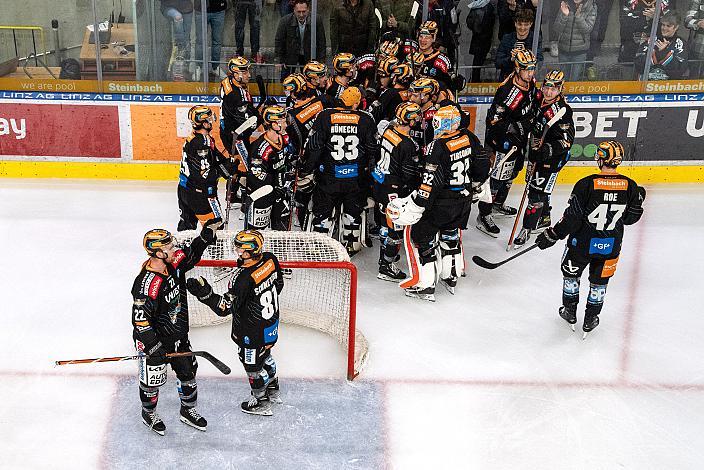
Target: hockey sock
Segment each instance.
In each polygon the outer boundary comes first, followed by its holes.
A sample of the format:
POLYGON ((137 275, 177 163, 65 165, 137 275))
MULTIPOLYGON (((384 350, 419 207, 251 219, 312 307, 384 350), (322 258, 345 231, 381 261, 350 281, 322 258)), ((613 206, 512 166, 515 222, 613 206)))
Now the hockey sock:
POLYGON ((266 393, 266 386, 269 381, 269 377, 268 372, 264 369, 260 369, 262 370, 252 372, 248 371, 247 372, 248 377, 253 396, 258 398, 262 398, 266 393))
POLYGON ((591 318, 599 315, 602 309, 606 291, 607 285, 599 285, 590 283, 590 290, 588 298, 586 307, 585 316, 591 318))
POLYGON ((269 380, 271 380, 275 377, 276 373, 276 363, 270 353, 264 361, 263 367, 264 369, 267 373, 269 377, 269 380))
POLYGON ((177 387, 181 402, 182 406, 187 407, 195 407, 197 402, 197 384, 195 379, 191 379, 193 380, 183 381, 177 380, 177 387))
POLYGON ((402 239, 402 232, 392 230, 382 226, 380 229, 380 237, 382 241, 380 245, 380 255, 379 262, 390 263, 394 262, 398 260, 402 239))
POLYGON ((153 411, 156 407, 158 402, 159 390, 157 387, 147 387, 141 384, 140 383, 139 390, 140 400, 143 408, 148 411, 153 411))
POLYGON ((492 212, 492 204, 486 202, 480 201, 477 203, 479 211, 479 214, 484 217, 491 214, 492 212))
POLYGON ((462 248, 460 238, 460 234, 458 229, 446 230, 441 231, 439 245, 442 263, 440 278, 444 279, 455 279, 462 275, 462 248))
POLYGON ((562 302, 565 307, 572 305, 576 306, 579 302, 580 278, 568 277, 564 276, 563 279, 563 287, 562 302))

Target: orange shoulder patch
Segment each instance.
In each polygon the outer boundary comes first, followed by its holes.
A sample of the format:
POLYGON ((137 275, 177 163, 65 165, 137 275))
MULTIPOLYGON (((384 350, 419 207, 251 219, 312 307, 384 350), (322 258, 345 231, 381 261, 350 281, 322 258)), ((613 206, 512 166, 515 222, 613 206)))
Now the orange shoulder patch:
POLYGON ((252 278, 255 282, 255 284, 259 284, 262 280, 266 279, 268 275, 272 273, 275 269, 274 261, 270 259, 261 266, 251 273, 252 278))

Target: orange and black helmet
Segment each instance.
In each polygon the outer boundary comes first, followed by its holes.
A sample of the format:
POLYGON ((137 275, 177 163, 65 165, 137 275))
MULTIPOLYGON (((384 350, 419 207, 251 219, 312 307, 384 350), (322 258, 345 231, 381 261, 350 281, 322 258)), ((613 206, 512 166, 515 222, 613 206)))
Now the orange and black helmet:
POLYGON ((173 243, 174 240, 172 235, 168 230, 162 229, 151 229, 143 236, 143 246, 149 256, 156 257, 158 252, 162 251, 163 248, 173 243))
POLYGON ((421 108, 418 104, 410 102, 403 102, 398 105, 395 112, 396 121, 400 124, 409 125, 419 118, 421 115, 421 108))
POLYGON ((234 248, 250 253, 251 256, 256 257, 260 256, 262 252, 264 244, 264 237, 258 230, 246 229, 248 230, 243 230, 237 233, 233 241, 234 248))
POLYGON ((414 75, 413 70, 408 63, 398 63, 394 68, 392 72, 392 80, 394 84, 400 84, 398 85, 408 86, 414 79, 414 75))
POLYGON ((418 36, 423 35, 431 35, 434 39, 438 31, 438 25, 435 21, 429 20, 422 23, 418 31, 418 36))
POLYGON ((515 52, 514 58, 513 59, 516 70, 535 70, 537 64, 537 60, 535 56, 531 50, 526 49, 522 49, 515 52))
POLYGON ((305 78, 303 74, 297 73, 293 73, 285 78, 282 83, 283 89, 286 93, 296 95, 306 90, 306 82, 305 78))
POLYGON ((599 163, 609 167, 614 168, 621 164, 625 155, 625 150, 622 144, 617 141, 612 140, 599 143, 599 144, 595 153, 595 158, 599 163))
POLYGON ((421 93, 430 96, 436 95, 440 89, 439 84, 436 79, 427 78, 423 77, 415 80, 410 84, 409 91, 412 93, 421 93))
POLYGON ((398 65, 399 61, 395 56, 389 56, 380 60, 377 69, 377 74, 381 77, 391 77, 392 74, 395 67, 398 65))
POLYGON ((190 108, 188 112, 188 118, 192 125, 193 129, 202 129, 203 125, 207 122, 211 123, 215 121, 216 117, 212 110, 208 107, 203 105, 197 105, 190 108))
POLYGON ((558 89, 562 90, 564 83, 565 75, 563 71, 557 70, 552 70, 546 75, 544 80, 542 86, 560 88, 558 89))
POLYGON ((304 66, 302 72, 304 76, 308 79, 315 77, 322 77, 326 75, 328 71, 326 65, 317 61, 311 60, 304 66))
POLYGON ((264 122, 265 126, 270 127, 273 123, 281 121, 286 119, 286 110, 282 106, 276 105, 272 105, 265 108, 262 114, 262 118, 264 122))
POLYGON ((251 65, 251 61, 244 57, 240 56, 232 57, 228 62, 227 67, 230 73, 244 72, 248 71, 251 65))
POLYGON ((356 62, 356 58, 352 53, 343 52, 335 55, 332 62, 332 66, 336 73, 344 75, 354 67, 356 62))

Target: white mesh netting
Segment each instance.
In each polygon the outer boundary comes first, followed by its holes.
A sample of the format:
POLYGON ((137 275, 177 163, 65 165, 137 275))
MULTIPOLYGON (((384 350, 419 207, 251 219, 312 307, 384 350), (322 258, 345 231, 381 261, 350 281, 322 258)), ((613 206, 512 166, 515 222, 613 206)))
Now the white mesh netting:
MULTIPOLYGON (((350 379, 359 373, 367 359, 368 344, 362 333, 355 329, 354 342, 349 344, 349 332, 356 322, 356 274, 345 249, 339 242, 321 234, 309 232, 292 232, 264 231, 265 244, 263 249, 275 254, 284 269, 284 288, 279 298, 281 321, 315 329, 333 336, 348 352, 348 375, 350 379)), ((232 241, 237 231, 219 231, 217 242, 205 251, 201 264, 207 264, 209 260, 225 261, 228 267, 216 267, 198 266, 188 273, 188 277, 202 276, 208 280, 217 294, 225 293, 233 272, 237 256, 232 247, 232 241)), ((207 326, 230 321, 230 317, 223 318, 216 315, 206 306, 189 294, 189 314, 191 327, 207 326)), ((182 244, 188 242, 199 233, 195 230, 175 233, 177 243, 182 244)))

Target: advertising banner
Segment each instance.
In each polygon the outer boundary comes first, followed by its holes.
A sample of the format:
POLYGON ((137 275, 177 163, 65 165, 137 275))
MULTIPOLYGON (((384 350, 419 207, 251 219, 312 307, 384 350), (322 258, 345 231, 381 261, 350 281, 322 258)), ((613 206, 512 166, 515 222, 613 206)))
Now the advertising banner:
POLYGON ((14 155, 31 157, 42 156, 73 157, 121 158, 119 115, 117 106, 54 104, 41 104, 29 102, 21 103, 4 103, 0 108, 0 155, 14 155))

